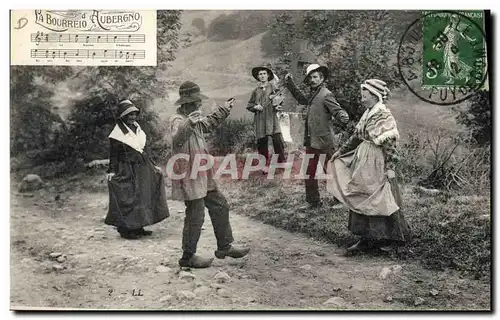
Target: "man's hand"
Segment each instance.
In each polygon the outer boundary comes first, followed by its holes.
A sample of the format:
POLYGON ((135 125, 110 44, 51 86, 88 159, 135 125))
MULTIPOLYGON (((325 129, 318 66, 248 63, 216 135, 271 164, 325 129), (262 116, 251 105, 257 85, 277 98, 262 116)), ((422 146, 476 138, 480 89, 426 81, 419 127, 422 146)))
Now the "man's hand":
POLYGON ((282 106, 280 105, 279 105, 275 107, 275 110, 278 112, 282 112, 284 110, 282 106))
POLYGON ((232 109, 234 106, 234 100, 230 100, 232 101, 226 101, 224 104, 226 108, 232 109))
POLYGON ((107 180, 110 181, 111 181, 111 180, 115 174, 116 173, 110 172, 112 173, 108 173, 107 176, 107 180))
POLYGON ((259 104, 255 106, 254 105, 254 109, 257 111, 263 111, 263 107, 259 104))
POLYGON ((162 173, 162 171, 160 167, 159 166, 155 166, 155 168, 158 172, 162 173))
POLYGON ((285 76, 285 79, 286 81, 293 80, 293 77, 291 73, 287 73, 285 76))
POLYGON ((201 113, 202 112, 198 111, 199 110, 193 112, 188 115, 188 118, 192 126, 196 125, 196 124, 202 120, 201 113))

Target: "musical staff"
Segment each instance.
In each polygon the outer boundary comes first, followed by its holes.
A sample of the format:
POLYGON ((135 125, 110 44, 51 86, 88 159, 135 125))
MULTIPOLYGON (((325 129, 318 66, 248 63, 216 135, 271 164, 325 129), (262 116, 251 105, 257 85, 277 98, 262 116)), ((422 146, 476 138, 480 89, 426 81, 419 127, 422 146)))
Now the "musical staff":
POLYGON ((104 49, 35 49, 31 49, 31 58, 61 59, 121 59, 128 60, 145 59, 145 50, 126 50, 104 49))
POLYGON ((43 42, 56 43, 117 43, 115 44, 123 43, 145 43, 145 34, 105 34, 101 35, 93 34, 82 34, 66 33, 62 34, 58 33, 48 33, 38 32, 36 33, 31 33, 31 42, 39 43, 43 42))

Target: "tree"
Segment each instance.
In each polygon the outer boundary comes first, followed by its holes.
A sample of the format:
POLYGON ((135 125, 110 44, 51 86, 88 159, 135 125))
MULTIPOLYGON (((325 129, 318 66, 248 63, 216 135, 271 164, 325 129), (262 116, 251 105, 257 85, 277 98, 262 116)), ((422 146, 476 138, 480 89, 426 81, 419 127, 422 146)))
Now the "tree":
POLYGON ((470 130, 472 137, 478 145, 487 145, 491 143, 492 131, 491 106, 491 93, 487 91, 480 91, 470 99, 466 108, 464 109, 458 109, 457 122, 466 126, 470 130))
POLYGON ((69 67, 51 67, 51 68, 36 66, 11 66, 10 71, 10 139, 11 155, 16 155, 31 150, 37 150, 46 148, 53 142, 54 124, 60 124, 64 129, 65 125, 64 122, 58 114, 53 111, 53 104, 51 100, 54 93, 50 86, 39 83, 56 83, 72 74, 73 70, 69 67))
POLYGON ((401 26, 402 22, 418 18, 419 12, 393 11, 316 11, 298 11, 284 12, 279 15, 270 29, 270 34, 263 38, 262 46, 270 56, 279 56, 282 60, 291 54, 295 39, 300 38, 309 40, 319 60, 325 61, 330 70, 330 77, 327 83, 328 88, 335 94, 342 106, 346 108, 352 118, 357 119, 360 115, 357 111, 360 97, 359 86, 367 78, 378 78, 387 82, 389 87, 399 86, 400 80, 397 70, 396 60, 397 46, 404 30, 401 26))

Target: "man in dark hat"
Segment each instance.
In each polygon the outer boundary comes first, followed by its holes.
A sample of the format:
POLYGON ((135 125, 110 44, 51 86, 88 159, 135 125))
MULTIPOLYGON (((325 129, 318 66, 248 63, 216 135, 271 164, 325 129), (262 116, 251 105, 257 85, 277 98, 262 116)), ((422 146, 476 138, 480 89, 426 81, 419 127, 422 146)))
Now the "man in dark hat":
POLYGON ((306 106, 304 142, 306 149, 306 154, 311 154, 312 158, 309 160, 306 174, 310 176, 305 180, 306 198, 310 208, 319 207, 321 203, 317 178, 315 177, 318 164, 320 160, 320 156, 323 155, 322 164, 324 171, 326 168, 327 162, 339 146, 335 138, 334 125, 341 126, 346 126, 349 120, 348 114, 339 104, 333 95, 326 87, 324 82, 328 77, 329 71, 326 67, 315 64, 311 64, 306 71, 306 76, 304 80, 310 87, 310 94, 307 96, 301 91, 293 81, 290 72, 285 77, 286 85, 289 90, 298 103, 306 106))
POLYGON ((268 138, 271 137, 273 144, 274 151, 278 156, 278 163, 285 163, 285 155, 284 142, 279 123, 277 112, 283 108, 279 105, 283 102, 282 96, 277 94, 278 90, 276 86, 269 81, 274 80, 274 74, 271 69, 265 66, 252 68, 252 74, 255 79, 260 82, 256 89, 253 90, 246 109, 254 113, 254 121, 258 152, 266 158, 266 165, 270 165, 270 156, 268 150, 268 138))
POLYGON ((179 91, 180 98, 174 104, 180 106, 169 121, 172 140, 172 156, 180 157, 174 164, 173 172, 177 175, 184 175, 184 177, 177 179, 172 178, 172 200, 184 201, 186 206, 182 242, 183 255, 179 262, 180 267, 203 268, 211 266, 213 258, 205 258, 195 255, 205 215, 205 207, 208 209, 217 242, 217 249, 214 255, 221 260, 228 256, 234 258, 242 258, 249 252, 249 248, 238 248, 232 245, 233 240, 232 231, 229 219, 229 206, 225 197, 218 189, 214 178, 213 168, 200 172, 194 167, 200 165, 194 160, 210 154, 203 134, 213 130, 227 118, 233 105, 232 101, 228 102, 206 117, 202 117, 200 110, 203 100, 207 99, 206 95, 201 94, 199 86, 191 81, 187 81, 180 86, 179 91), (180 156, 186 157, 182 160, 180 156))

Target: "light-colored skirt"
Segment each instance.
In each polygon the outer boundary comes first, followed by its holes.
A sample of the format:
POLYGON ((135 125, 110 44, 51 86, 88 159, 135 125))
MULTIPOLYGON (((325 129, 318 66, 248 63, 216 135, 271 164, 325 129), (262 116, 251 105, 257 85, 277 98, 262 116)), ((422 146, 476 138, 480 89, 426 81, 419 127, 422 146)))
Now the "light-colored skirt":
POLYGON ((385 159, 382 147, 378 146, 371 142, 367 141, 363 141, 356 149, 341 156, 328 164, 327 169, 328 178, 327 183, 327 190, 331 193, 348 208, 353 211, 362 215, 371 216, 389 216, 400 209, 391 190, 391 185, 385 171, 385 159))

